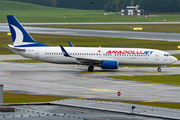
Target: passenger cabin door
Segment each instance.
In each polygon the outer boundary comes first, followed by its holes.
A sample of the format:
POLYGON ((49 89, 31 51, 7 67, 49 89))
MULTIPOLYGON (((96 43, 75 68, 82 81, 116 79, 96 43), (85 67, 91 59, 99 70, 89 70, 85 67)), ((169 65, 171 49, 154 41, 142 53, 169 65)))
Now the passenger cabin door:
POLYGON ((156 53, 155 58, 155 60, 159 60, 159 55, 160 54, 156 53))

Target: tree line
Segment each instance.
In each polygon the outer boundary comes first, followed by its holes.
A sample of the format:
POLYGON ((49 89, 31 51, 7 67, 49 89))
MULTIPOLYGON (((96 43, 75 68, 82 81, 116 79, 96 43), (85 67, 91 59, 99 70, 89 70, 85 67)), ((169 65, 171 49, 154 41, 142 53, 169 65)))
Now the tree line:
POLYGON ((180 12, 180 0, 12 0, 13 1, 17 1, 30 3, 42 5, 46 6, 57 7, 65 8, 80 9, 99 10, 103 10, 103 9, 108 12, 109 11, 116 12, 126 8, 126 6, 128 6, 132 5, 132 1, 134 5, 139 5, 140 7, 140 9, 144 9, 147 12, 180 12))

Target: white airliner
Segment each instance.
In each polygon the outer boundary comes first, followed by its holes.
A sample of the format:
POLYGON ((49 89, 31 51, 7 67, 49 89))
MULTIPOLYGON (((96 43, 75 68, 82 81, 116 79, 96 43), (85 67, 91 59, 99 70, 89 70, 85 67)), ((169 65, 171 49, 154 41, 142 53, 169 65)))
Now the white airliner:
POLYGON ((70 47, 64 47, 61 45, 57 47, 53 47, 43 44, 36 42, 26 31, 18 21, 13 15, 7 15, 7 17, 12 38, 13 42, 13 45, 7 45, 10 47, 5 47, 12 50, 12 52, 22 56, 25 57, 41 61, 46 62, 61 64, 69 64, 88 65, 88 71, 93 71, 95 64, 103 69, 118 69, 119 64, 120 65, 138 65, 155 66, 159 66, 158 69, 159 73, 161 70, 161 66, 168 65, 173 63, 177 61, 177 59, 169 54, 169 53, 163 51, 152 49, 130 48, 112 48, 90 47, 75 47, 69 42, 70 47))

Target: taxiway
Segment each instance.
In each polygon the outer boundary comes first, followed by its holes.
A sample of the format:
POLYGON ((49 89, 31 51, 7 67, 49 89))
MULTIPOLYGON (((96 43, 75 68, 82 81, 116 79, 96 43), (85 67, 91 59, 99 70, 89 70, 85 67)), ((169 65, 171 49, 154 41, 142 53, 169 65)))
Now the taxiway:
MULTIPOLYGON (((174 75, 180 73, 180 68, 176 67, 172 68, 172 67, 163 68, 161 73, 157 72, 157 67, 133 67, 127 68, 121 67, 117 70, 111 71, 106 70, 102 70, 96 67, 95 72, 91 73, 92 72, 87 72, 87 66, 67 65, 60 65, 44 63, 21 63, 0 61, 0 70, 1 84, 4 84, 4 90, 7 91, 11 90, 26 91, 31 92, 27 94, 46 94, 62 96, 69 96, 79 98, 94 98, 117 99, 117 92, 121 91, 122 94, 121 99, 124 100, 148 101, 165 102, 180 102, 180 86, 149 83, 137 82, 107 78, 107 76, 118 76, 149 75, 174 75)), ((14 56, 9 55, 8 57, 12 59, 14 56)))

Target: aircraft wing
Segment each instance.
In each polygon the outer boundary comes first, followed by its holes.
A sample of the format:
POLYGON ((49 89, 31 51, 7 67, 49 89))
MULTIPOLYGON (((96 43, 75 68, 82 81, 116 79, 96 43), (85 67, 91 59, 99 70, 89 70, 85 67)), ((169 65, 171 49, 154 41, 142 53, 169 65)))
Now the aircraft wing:
POLYGON ((84 56, 81 57, 77 56, 79 57, 69 55, 67 51, 66 51, 62 45, 60 45, 62 52, 63 53, 65 57, 69 57, 76 58, 79 63, 92 63, 90 62, 98 64, 102 62, 100 61, 105 61, 114 60, 112 59, 104 59, 96 56, 92 57, 93 56, 89 57, 89 56, 84 57, 84 56))
POLYGON ((26 51, 24 48, 17 48, 12 45, 7 45, 10 47, 2 46, 4 47, 11 50, 26 51))
POLYGON ((104 61, 101 59, 96 57, 92 58, 86 57, 73 57, 76 58, 78 62, 83 63, 92 63, 90 62, 98 64, 102 62, 100 61, 104 61))

